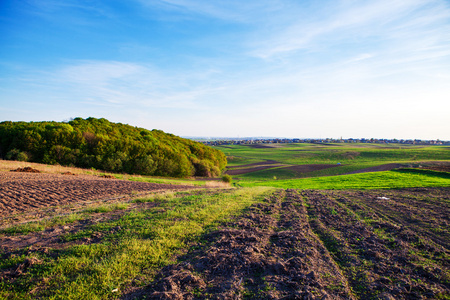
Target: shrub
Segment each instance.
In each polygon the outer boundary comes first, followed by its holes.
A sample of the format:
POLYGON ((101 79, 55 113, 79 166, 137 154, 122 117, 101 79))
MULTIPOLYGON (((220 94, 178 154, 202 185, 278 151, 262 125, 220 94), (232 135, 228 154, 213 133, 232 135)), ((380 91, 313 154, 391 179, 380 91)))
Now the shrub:
POLYGON ((16 160, 18 155, 21 152, 17 149, 13 149, 11 150, 7 153, 5 158, 8 160, 16 160))
POLYGON ((5 158, 8 160, 29 161, 28 160, 29 158, 27 154, 24 152, 17 149, 12 149, 7 153, 5 158))
POLYGON ((226 183, 231 183, 232 181, 232 177, 230 175, 226 174, 222 176, 222 181, 226 183))
POLYGON ((28 155, 24 152, 19 152, 17 156, 17 160, 20 161, 28 161, 28 155))

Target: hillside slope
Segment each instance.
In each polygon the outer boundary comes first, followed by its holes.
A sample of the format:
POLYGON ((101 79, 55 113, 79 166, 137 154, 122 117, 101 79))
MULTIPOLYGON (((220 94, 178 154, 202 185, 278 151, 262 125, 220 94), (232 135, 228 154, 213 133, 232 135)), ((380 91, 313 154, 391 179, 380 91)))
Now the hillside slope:
POLYGON ((226 165, 226 156, 220 151, 196 142, 178 137, 159 130, 148 130, 119 123, 113 123, 103 118, 99 119, 93 118, 77 118, 68 122, 16 122, 6 121, 0 123, 0 157, 6 159, 30 161, 51 164, 70 165, 87 168, 94 168, 109 171, 148 175, 178 177, 199 176, 205 176, 209 177, 219 175, 226 165))

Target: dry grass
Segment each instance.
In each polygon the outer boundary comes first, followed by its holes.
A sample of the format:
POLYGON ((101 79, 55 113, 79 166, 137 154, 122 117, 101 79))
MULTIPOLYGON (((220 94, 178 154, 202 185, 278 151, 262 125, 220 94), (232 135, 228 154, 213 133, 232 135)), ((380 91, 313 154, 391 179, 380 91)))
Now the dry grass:
MULTIPOLYGON (((74 167, 69 167, 58 165, 51 165, 29 162, 5 160, 0 160, 0 172, 8 172, 19 168, 30 167, 38 170, 42 173, 56 174, 71 173, 79 175, 95 175, 93 176, 111 175, 123 180, 130 180, 159 183, 186 184, 195 184, 195 181, 177 178, 171 178, 148 176, 125 174, 117 174, 95 169, 86 169, 74 167)), ((230 184, 220 181, 210 180, 212 181, 206 180, 204 185, 211 188, 229 188, 230 184)), ((197 185, 203 185, 203 183, 199 180, 197 185)))
POLYGON ((72 167, 67 167, 59 165, 51 165, 29 162, 18 161, 4 160, 0 160, 0 171, 8 172, 8 171, 17 169, 18 168, 31 167, 38 170, 43 173, 58 174, 69 172, 75 174, 81 174, 96 175, 105 174, 108 172, 91 169, 87 169, 72 167))
POLYGON ((221 181, 206 181, 205 184, 206 187, 217 188, 230 188, 232 184, 221 181))

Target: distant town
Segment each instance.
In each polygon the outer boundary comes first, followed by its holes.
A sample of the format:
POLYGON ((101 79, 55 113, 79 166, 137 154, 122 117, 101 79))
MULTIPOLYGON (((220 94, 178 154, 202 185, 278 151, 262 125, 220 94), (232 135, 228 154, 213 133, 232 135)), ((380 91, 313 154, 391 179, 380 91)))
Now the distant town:
POLYGON ((305 143, 327 144, 338 143, 362 143, 385 144, 395 144, 418 145, 450 145, 450 141, 433 140, 407 139, 376 139, 372 138, 368 139, 364 138, 356 139, 352 138, 344 139, 334 139, 330 138, 322 139, 303 139, 295 138, 291 139, 285 138, 233 138, 217 139, 213 138, 209 139, 201 138, 190 138, 206 145, 212 146, 225 145, 245 145, 260 144, 305 143))

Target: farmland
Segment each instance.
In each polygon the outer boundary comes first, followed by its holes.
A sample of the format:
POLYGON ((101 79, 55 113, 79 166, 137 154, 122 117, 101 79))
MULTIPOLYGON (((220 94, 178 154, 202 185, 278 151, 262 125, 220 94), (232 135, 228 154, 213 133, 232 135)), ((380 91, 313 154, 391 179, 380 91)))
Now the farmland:
POLYGON ((278 179, 285 179, 339 175, 351 173, 364 169, 368 171, 385 171, 402 166, 408 166, 413 167, 441 162, 448 164, 450 159, 449 148, 445 146, 425 146, 405 145, 397 146, 373 144, 332 144, 328 145, 312 144, 277 144, 263 148, 255 148, 251 146, 222 146, 217 148, 222 150, 229 157, 228 172, 240 170, 238 177, 248 181, 263 181, 272 180, 274 176, 278 179), (256 170, 260 165, 265 167, 256 170))
POLYGON ((0 220, 1 261, 0 266, 0 298, 15 299, 271 299, 450 299, 450 207, 449 148, 404 146, 400 148, 376 145, 316 145, 298 144, 263 148, 244 146, 219 147, 229 158, 228 172, 234 171, 233 185, 221 185, 217 182, 186 179, 173 179, 117 174, 103 174, 98 171, 33 164, 43 173, 15 174, 8 170, 16 167, 0 167, 2 178, 0 189, 3 197, 13 197, 8 181, 21 179, 16 198, 4 202, 3 215, 0 220), (64 188, 79 181, 88 184, 89 180, 99 187, 95 192, 89 189, 64 188), (59 182, 47 190, 38 190, 46 178, 59 182), (10 201, 23 202, 22 210, 9 206, 10 201), (40 198, 40 205, 33 204, 30 199, 40 198), (40 192, 30 193, 29 185, 40 192))

